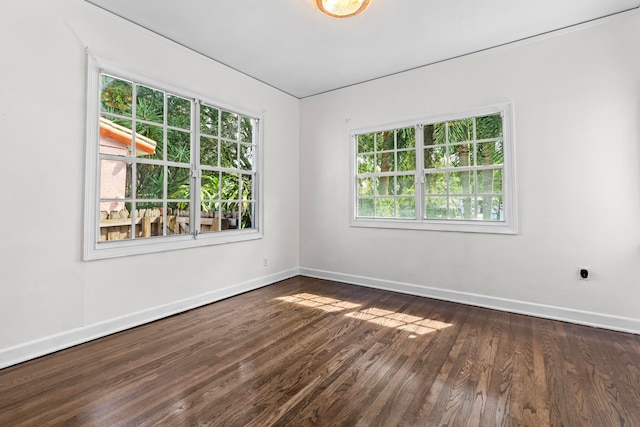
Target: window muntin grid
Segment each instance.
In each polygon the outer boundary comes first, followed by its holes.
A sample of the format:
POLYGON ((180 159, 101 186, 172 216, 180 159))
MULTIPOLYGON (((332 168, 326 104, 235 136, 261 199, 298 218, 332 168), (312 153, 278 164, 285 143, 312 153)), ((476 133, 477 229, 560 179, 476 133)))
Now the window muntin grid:
POLYGON ((89 56, 89 91, 87 139, 87 155, 84 259, 94 259, 203 245, 256 239, 261 237, 258 195, 260 191, 258 146, 260 123, 259 117, 229 108, 129 72, 106 62, 89 56), (207 120, 207 112, 216 111, 215 130, 207 120), (110 182, 104 175, 118 175, 117 182, 110 182), (112 138, 104 144, 105 136, 112 138))
POLYGON ((513 140, 511 126, 511 105, 502 105, 464 114, 446 116, 406 123, 396 127, 353 132, 354 174, 352 226, 493 232, 511 234, 516 232, 515 201, 513 170, 513 140), (407 146, 397 144, 397 135, 407 129, 415 130, 413 142, 407 146), (399 155, 403 156, 402 167, 397 166, 399 155))
POLYGON ((357 167, 358 173, 357 182, 358 214, 363 217, 384 218, 415 218, 415 178, 416 134, 414 127, 398 128, 373 133, 357 135, 357 167))

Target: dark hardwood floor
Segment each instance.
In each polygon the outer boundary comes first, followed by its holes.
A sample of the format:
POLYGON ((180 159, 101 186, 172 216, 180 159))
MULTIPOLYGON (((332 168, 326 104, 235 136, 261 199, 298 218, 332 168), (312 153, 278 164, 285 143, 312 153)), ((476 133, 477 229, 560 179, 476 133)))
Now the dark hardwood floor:
POLYGON ((298 277, 0 371, 0 426, 351 426, 640 426, 640 336, 592 328, 303 277, 298 277))

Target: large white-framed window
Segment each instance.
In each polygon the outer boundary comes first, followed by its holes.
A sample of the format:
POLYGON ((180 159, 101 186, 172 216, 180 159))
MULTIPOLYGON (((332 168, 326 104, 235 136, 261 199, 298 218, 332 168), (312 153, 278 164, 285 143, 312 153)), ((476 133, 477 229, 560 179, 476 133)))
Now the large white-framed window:
POLYGON ((104 60, 89 56, 84 239, 84 259, 89 260, 256 239, 262 237, 260 153, 261 115, 243 110, 138 74, 104 60))
POLYGON ((351 225, 365 227, 419 229, 430 230, 517 234, 513 122, 513 106, 509 103, 481 108, 460 113, 439 115, 413 121, 352 131, 352 207, 351 225))

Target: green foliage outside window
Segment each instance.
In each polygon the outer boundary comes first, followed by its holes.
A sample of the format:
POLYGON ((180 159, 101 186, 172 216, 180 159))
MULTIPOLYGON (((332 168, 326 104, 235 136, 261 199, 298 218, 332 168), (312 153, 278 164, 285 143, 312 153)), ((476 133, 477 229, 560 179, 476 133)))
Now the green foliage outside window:
MULTIPOLYGON (((194 102, 185 98, 108 75, 101 74, 101 116, 128 129, 132 129, 135 115, 135 133, 155 141, 155 151, 150 154, 135 149, 129 144, 129 156, 135 157, 135 195, 139 206, 147 206, 143 199, 167 200, 169 206, 174 206, 178 209, 189 209, 191 197, 192 131, 191 121, 194 102)), ((254 155, 252 118, 204 104, 200 108, 199 126, 200 162, 203 168, 200 183, 201 212, 217 212, 221 215, 234 212, 241 219, 241 228, 253 228, 253 204, 253 159, 254 155)), ((122 198, 131 193, 132 162, 127 162, 127 189, 123 191, 122 198)))
POLYGON ((503 119, 500 113, 486 115, 356 135, 356 198, 356 216, 375 218, 404 218, 417 219, 416 201, 420 200, 416 191, 416 172, 423 183, 420 188, 424 195, 423 219, 440 219, 498 221, 503 221, 503 187, 502 183, 504 158, 503 119), (418 172, 417 153, 420 157, 422 170, 418 172), (420 131, 420 142, 416 138, 416 130, 420 131))

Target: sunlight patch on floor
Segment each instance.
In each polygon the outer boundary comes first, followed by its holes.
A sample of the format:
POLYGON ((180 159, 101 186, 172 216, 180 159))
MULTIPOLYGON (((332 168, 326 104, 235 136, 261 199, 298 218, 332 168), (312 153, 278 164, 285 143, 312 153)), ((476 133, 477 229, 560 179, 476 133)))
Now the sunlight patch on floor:
POLYGON ((294 295, 275 298, 287 302, 295 303, 299 305, 316 308, 329 312, 343 311, 346 310, 353 309, 360 306, 360 304, 356 304, 345 301, 316 295, 308 293, 302 293, 294 295))
POLYGON ((451 326, 451 324, 434 320, 419 317, 377 308, 376 307, 349 313, 346 316, 366 321, 385 326, 407 331, 418 335, 422 335, 451 326))
MULTIPOLYGON (((378 308, 367 309, 346 313, 345 316, 377 324, 382 326, 404 330, 413 334, 422 335, 452 326, 453 325, 447 323, 382 309, 378 308)), ((300 293, 295 295, 279 297, 275 299, 308 307, 317 308, 329 312, 334 312, 354 309, 362 305, 341 300, 325 297, 309 293, 300 293)))

